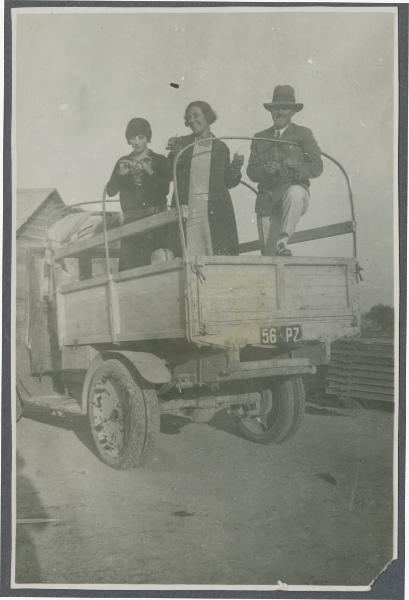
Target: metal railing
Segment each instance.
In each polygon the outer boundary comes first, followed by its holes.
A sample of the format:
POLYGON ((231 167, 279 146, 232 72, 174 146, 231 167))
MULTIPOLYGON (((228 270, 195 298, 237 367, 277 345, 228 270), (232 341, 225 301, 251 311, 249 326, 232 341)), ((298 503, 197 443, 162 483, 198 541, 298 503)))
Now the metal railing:
MULTIPOLYGON (((350 221, 343 222, 317 228, 297 232, 288 243, 296 243, 347 234, 352 234, 353 240, 353 257, 357 258, 357 245, 356 222, 353 194, 349 177, 345 169, 341 163, 327 153, 321 152, 322 156, 337 166, 344 178, 347 188, 351 217, 350 221)), ((178 221, 183 256, 185 259, 188 253, 182 219, 180 205, 179 189, 177 179, 177 165, 180 158, 187 150, 193 147, 196 143, 196 141, 185 146, 176 154, 173 166, 173 174, 175 205, 177 209, 178 221)), ((297 146, 301 146, 293 141, 268 138, 240 136, 218 136, 200 140, 200 144, 216 140, 236 140, 261 141, 270 143, 297 146)), ((240 245, 240 252, 247 252, 259 249, 259 241, 254 241, 240 245)), ((251 190, 256 194, 258 193, 256 189, 246 182, 240 180, 240 183, 251 190)))
MULTIPOLYGON (((322 156, 334 164, 342 172, 347 188, 351 220, 296 232, 289 241, 291 244, 348 234, 352 234, 353 242, 353 256, 357 259, 357 230, 353 195, 349 176, 341 163, 327 153, 321 152, 322 156)), ((107 272, 110 273, 109 246, 110 238, 120 239, 130 234, 126 232, 113 236, 107 234, 106 207, 106 202, 118 202, 118 199, 107 199, 105 187, 101 201, 88 201, 76 203, 53 212, 51 216, 85 205, 102 204, 103 228, 103 239, 98 243, 90 239, 81 251, 100 245, 104 246, 107 265, 107 272)), ((178 162, 183 154, 197 143, 193 142, 180 149, 176 155, 173 164, 174 197, 178 227, 183 259, 186 260, 188 256, 188 251, 185 234, 177 173, 178 162)), ((204 143, 219 140, 236 140, 259 141, 277 144, 301 146, 293 141, 267 138, 242 136, 221 136, 202 139, 199 143, 204 143)), ((249 252, 260 249, 260 242, 257 240, 240 244, 239 249, 241 253, 249 252)), ((241 184, 257 194, 257 190, 247 182, 240 180, 241 184)), ((137 234, 143 231, 143 220, 140 221, 140 225, 134 233, 137 234)), ((357 263, 357 275, 361 279, 361 269, 357 263)), ((150 227, 162 226, 160 218, 157 224, 150 224, 150 227)))

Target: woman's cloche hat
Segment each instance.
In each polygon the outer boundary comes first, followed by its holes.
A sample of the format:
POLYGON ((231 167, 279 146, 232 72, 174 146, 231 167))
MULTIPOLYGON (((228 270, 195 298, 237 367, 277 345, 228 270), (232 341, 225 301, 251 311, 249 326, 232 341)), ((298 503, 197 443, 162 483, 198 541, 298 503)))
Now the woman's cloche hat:
POLYGON ((272 103, 264 103, 263 105, 266 109, 271 112, 274 108, 281 107, 287 107, 292 108, 297 112, 303 109, 304 105, 301 103, 295 103, 295 95, 294 88, 289 85, 279 85, 274 88, 272 103))

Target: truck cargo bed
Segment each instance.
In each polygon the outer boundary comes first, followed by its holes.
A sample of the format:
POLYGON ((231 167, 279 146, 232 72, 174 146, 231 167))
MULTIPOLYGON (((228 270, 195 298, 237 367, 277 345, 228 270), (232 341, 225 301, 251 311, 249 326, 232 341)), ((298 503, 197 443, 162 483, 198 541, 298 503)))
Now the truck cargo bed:
POLYGON ((355 260, 340 258, 270 257, 255 256, 228 256, 192 257, 186 266, 180 259, 113 274, 112 279, 102 276, 60 287, 58 296, 59 336, 61 345, 91 344, 109 342, 114 336, 117 342, 186 337, 194 342, 228 346, 241 346, 260 343, 260 327, 300 324, 305 340, 332 340, 359 332, 359 311, 355 260))

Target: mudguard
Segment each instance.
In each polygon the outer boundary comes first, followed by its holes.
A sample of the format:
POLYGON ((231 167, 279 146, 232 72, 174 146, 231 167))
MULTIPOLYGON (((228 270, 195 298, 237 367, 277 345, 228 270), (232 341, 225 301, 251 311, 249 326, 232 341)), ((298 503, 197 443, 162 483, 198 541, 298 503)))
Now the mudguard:
POLYGON ((86 414, 87 408, 88 392, 91 381, 95 373, 104 360, 104 358, 111 358, 126 359, 124 361, 132 364, 143 379, 152 384, 162 384, 171 381, 171 374, 161 359, 151 353, 143 352, 119 350, 112 350, 103 354, 98 354, 93 360, 87 371, 83 385, 82 394, 82 409, 86 414))
POLYGON ((132 363, 142 378, 150 383, 159 384, 168 383, 171 379, 171 375, 164 363, 160 358, 150 353, 144 352, 116 350, 108 354, 113 355, 120 355, 132 363))

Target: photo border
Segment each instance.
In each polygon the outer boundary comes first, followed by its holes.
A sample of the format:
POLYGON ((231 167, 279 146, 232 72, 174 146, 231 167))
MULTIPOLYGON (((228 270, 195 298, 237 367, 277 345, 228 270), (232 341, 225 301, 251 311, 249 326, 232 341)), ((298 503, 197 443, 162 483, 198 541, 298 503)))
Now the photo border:
POLYGON ((404 593, 405 521, 404 509, 405 505, 406 375, 407 262, 406 258, 407 240, 407 161, 408 139, 407 127, 408 101, 408 22, 409 10, 407 4, 322 3, 218 2, 127 2, 57 1, 4 0, 4 118, 3 141, 3 280, 2 305, 3 309, 2 368, 2 459, 1 482, 2 488, 1 511, 1 576, 0 595, 6 597, 90 597, 101 598, 114 597, 175 598, 237 598, 332 599, 375 599, 402 600, 404 593), (399 426, 397 452, 398 456, 398 519, 397 542, 398 556, 374 582, 370 591, 363 592, 349 591, 317 591, 305 592, 244 589, 242 585, 229 589, 192 586, 192 588, 145 589, 141 588, 123 589, 114 585, 101 589, 93 589, 68 586, 60 587, 25 587, 11 588, 11 576, 12 520, 11 516, 12 438, 11 375, 11 290, 12 228, 12 162, 11 158, 12 92, 12 10, 16 8, 43 8, 48 8, 183 8, 232 8, 243 7, 286 8, 290 11, 303 7, 332 8, 386 8, 396 7, 398 11, 398 48, 399 92, 398 125, 399 129, 398 150, 399 274, 399 426))

